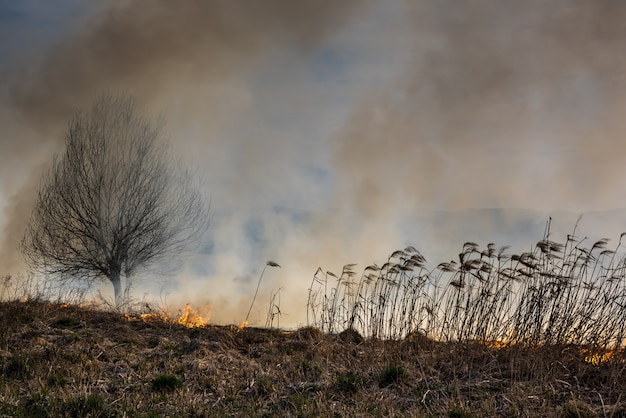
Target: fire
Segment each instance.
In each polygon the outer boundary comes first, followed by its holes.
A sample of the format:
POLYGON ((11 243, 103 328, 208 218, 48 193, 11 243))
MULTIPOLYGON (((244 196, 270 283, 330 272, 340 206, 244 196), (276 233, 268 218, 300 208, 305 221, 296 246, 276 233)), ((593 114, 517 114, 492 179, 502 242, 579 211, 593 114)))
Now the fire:
POLYGON ((201 312, 197 309, 193 308, 188 302, 182 311, 180 310, 177 316, 167 310, 162 310, 139 314, 139 317, 126 314, 126 319, 130 321, 139 320, 146 322, 164 322, 180 324, 190 328, 199 327, 203 327, 207 325, 209 321, 209 315, 211 307, 208 303, 201 312))
POLYGON ((602 352, 603 351, 599 351, 587 349, 583 349, 582 352, 585 355, 584 360, 586 362, 594 365, 598 365, 607 361, 611 360, 616 354, 614 350, 610 350, 602 352))
POLYGON ((149 313, 144 313, 140 315, 141 319, 146 322, 155 321, 166 321, 168 320, 168 316, 162 313, 158 312, 151 312, 149 313))
POLYGON ((181 315, 178 317, 177 322, 180 324, 190 328, 206 326, 208 322, 208 316, 206 319, 201 315, 197 309, 192 308, 190 304, 187 303, 181 315))
POLYGON ((238 331, 242 331, 244 329, 248 326, 248 322, 247 321, 243 321, 238 327, 238 331))
MULTIPOLYGON (((584 362, 595 365, 598 365, 606 362, 612 359, 617 355, 617 351, 613 350, 602 349, 580 348, 580 352, 583 356, 584 362)), ((498 340, 484 342, 488 347, 493 348, 500 349, 508 347, 509 344, 506 341, 498 340)))
POLYGON ((489 341, 483 341, 483 344, 490 348, 501 349, 506 348, 510 345, 507 341, 501 340, 491 340, 489 341))

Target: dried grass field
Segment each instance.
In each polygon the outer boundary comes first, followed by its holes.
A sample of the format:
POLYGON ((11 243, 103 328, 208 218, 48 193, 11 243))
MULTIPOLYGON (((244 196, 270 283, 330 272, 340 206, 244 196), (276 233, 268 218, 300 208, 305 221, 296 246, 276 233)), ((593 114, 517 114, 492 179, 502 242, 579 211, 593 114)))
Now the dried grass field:
POLYGON ((626 417, 626 265, 621 241, 611 250, 605 238, 591 242, 576 237, 576 229, 562 242, 553 241, 548 221, 544 236, 531 251, 516 255, 490 244, 482 251, 476 243, 465 243, 457 259, 429 269, 422 255, 412 246, 392 253, 384 265, 368 265, 359 276, 352 264, 346 265, 340 275, 318 269, 308 290, 307 327, 288 331, 277 328, 281 308, 271 301, 265 329, 245 326, 217 326, 195 320, 188 310, 177 314, 145 304, 123 311, 85 303, 79 291, 53 301, 44 292, 31 292, 27 286, 14 288, 8 275, 0 292, 0 414, 1 417, 216 417, 227 416, 260 417, 280 416, 293 417, 423 416, 428 417, 626 417))
POLYGON ((516 345, 499 347, 475 342, 436 342, 416 334, 397 340, 365 339, 352 330, 326 335, 316 328, 308 327, 289 332, 269 329, 204 326, 191 327, 153 315, 141 317, 41 301, 13 301, 0 304, 0 417, 63 417, 254 416, 427 416, 474 417, 491 416, 617 417, 626 415, 626 377, 624 351, 605 352, 578 345, 553 345, 530 348, 516 345))

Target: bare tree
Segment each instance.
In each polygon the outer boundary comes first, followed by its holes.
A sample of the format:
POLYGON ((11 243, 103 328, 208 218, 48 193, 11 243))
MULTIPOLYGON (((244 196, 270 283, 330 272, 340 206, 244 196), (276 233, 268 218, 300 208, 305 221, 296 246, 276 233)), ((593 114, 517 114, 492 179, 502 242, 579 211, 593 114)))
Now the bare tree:
POLYGON ((198 243, 208 227, 208 206, 202 194, 195 188, 192 176, 173 159, 167 144, 162 138, 162 123, 151 120, 137 110, 133 98, 125 95, 118 97, 105 96, 96 101, 88 112, 77 112, 71 120, 65 142, 65 153, 54 157, 52 167, 44 176, 33 212, 22 243, 22 249, 31 267, 64 280, 92 281, 106 278, 113 284, 116 304, 119 308, 123 302, 122 289, 122 278, 129 290, 132 275, 142 268, 152 264, 175 258, 191 244, 198 243))

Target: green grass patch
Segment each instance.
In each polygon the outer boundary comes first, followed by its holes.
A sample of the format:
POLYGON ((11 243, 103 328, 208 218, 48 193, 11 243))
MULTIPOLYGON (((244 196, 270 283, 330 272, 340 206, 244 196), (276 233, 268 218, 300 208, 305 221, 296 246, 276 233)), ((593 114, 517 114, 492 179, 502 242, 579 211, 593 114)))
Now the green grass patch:
POLYGON ((182 387, 183 383, 181 379, 174 375, 170 374, 163 374, 155 377, 151 380, 151 387, 153 391, 158 392, 171 392, 182 387))
POLYGON ((389 386, 393 384, 398 384, 402 382, 408 378, 408 375, 403 365, 392 364, 385 367, 381 372, 378 379, 379 387, 383 388, 389 386))

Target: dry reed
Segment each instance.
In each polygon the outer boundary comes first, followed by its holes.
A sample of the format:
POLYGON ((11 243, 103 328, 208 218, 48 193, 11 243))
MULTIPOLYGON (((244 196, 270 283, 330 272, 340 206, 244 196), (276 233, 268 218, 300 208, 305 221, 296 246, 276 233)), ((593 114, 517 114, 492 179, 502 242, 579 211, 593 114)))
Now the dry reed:
POLYGON ((531 252, 507 255, 508 246, 497 249, 492 242, 482 251, 476 243, 465 242, 457 260, 438 264, 434 269, 428 269, 424 258, 413 246, 393 252, 382 266, 374 264, 366 267, 357 281, 353 264, 346 265, 339 276, 318 268, 310 285, 307 307, 308 323, 330 334, 353 328, 364 336, 385 339, 400 339, 416 333, 438 340, 459 342, 472 341, 530 346, 571 344, 609 348, 621 347, 626 336, 626 257, 620 255, 622 235, 615 249, 607 249, 608 239, 601 239, 588 246, 586 240, 576 238, 577 223, 572 234, 562 243, 551 240, 551 219, 547 222, 544 235, 531 252))

